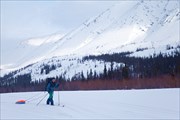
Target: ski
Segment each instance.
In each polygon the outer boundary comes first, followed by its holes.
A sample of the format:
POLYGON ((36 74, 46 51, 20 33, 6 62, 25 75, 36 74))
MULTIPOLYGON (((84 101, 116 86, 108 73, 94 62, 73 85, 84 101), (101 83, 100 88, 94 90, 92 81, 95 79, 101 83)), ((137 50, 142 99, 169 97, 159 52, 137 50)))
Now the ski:
POLYGON ((61 107, 65 107, 65 105, 57 105, 61 107))
POLYGON ((48 106, 52 106, 61 107, 65 107, 65 105, 49 105, 45 104, 48 106))

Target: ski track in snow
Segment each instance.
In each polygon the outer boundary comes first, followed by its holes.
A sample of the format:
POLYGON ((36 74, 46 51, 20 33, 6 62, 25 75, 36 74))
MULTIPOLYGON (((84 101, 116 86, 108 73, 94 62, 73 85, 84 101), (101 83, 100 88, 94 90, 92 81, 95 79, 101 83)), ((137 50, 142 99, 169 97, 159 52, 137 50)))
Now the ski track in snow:
POLYGON ((0 94, 1 100, 1 108, 0 119, 88 119, 147 119, 180 119, 180 111, 179 107, 180 103, 179 104, 180 99, 179 94, 180 96, 180 88, 174 89, 163 89, 141 90, 119 90, 97 91, 59 91, 60 97, 60 106, 58 106, 58 92, 55 92, 54 96, 55 106, 45 105, 47 97, 37 106, 36 104, 41 100, 38 96, 42 96, 47 93, 41 92, 32 92, 16 93, 12 93, 0 94), (24 104, 15 104, 16 101, 20 99, 27 99, 33 97, 34 95, 38 95, 30 100, 24 104), (63 104, 66 107, 62 107, 63 104), (37 98, 35 101, 33 99, 37 98))

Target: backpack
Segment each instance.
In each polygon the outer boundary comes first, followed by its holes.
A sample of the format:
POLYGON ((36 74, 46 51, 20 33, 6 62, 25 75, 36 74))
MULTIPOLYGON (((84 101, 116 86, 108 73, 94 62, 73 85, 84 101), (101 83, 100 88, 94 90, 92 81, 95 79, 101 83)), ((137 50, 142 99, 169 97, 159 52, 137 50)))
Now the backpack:
POLYGON ((46 81, 45 87, 45 91, 47 91, 47 87, 49 83, 51 83, 53 79, 56 79, 52 77, 53 78, 47 78, 46 81))

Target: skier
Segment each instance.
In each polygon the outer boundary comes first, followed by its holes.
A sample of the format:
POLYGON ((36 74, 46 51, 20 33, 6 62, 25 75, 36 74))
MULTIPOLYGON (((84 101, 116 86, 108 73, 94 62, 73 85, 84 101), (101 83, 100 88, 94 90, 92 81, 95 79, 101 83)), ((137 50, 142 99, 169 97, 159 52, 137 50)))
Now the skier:
POLYGON ((49 98, 47 100, 47 104, 51 103, 51 105, 54 105, 53 97, 54 89, 57 88, 58 88, 59 84, 57 83, 55 78, 48 78, 48 80, 47 78, 48 82, 46 86, 46 89, 49 94, 49 98))

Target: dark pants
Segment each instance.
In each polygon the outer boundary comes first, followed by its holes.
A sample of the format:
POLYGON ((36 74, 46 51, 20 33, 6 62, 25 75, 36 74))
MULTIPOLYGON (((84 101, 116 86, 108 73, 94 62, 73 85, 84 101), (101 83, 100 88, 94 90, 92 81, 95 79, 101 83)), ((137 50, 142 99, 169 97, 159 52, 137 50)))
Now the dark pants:
POLYGON ((49 98, 47 100, 47 104, 49 104, 54 105, 53 96, 53 91, 48 92, 49 94, 49 98))

